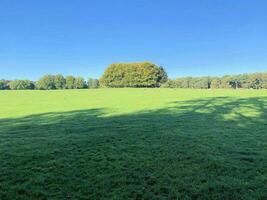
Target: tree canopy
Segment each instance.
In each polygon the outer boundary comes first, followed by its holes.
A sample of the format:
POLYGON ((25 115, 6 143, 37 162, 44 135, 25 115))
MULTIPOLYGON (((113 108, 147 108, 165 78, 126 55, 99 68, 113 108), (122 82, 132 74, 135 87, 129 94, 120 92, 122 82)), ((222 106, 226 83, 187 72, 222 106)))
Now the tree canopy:
POLYGON ((98 79, 89 78, 88 81, 87 85, 88 83, 88 88, 93 89, 98 88, 99 87, 99 83, 98 79))
POLYGON ((9 85, 10 81, 2 79, 0 81, 0 90, 6 90, 10 89, 9 85))
POLYGON ((74 89, 75 87, 75 77, 73 76, 67 76, 66 79, 66 89, 74 89))
POLYGON ((86 87, 86 83, 84 79, 85 78, 80 77, 76 77, 78 78, 75 78, 75 83, 74 88, 78 89, 82 89, 86 87))
POLYGON ((65 89, 66 85, 66 80, 63 75, 59 74, 58 74, 54 76, 54 84, 56 89, 65 89))
POLYGON ((38 89, 43 90, 49 90, 56 89, 54 80, 55 80, 53 75, 48 74, 46 75, 45 75, 38 80, 36 85, 38 89))
POLYGON ((34 83, 32 81, 28 80, 13 80, 15 81, 11 81, 9 84, 10 89, 13 90, 25 90, 34 89, 35 87, 34 83))
POLYGON ((159 87, 163 82, 167 81, 167 75, 163 68, 149 62, 141 62, 137 63, 115 63, 110 65, 105 71, 103 75, 100 79, 100 86, 105 87, 159 87))
POLYGON ((234 75, 227 75, 219 77, 212 76, 194 77, 184 77, 173 79, 168 79, 168 76, 164 68, 153 63, 149 62, 135 62, 133 63, 114 63, 107 67, 104 73, 100 79, 89 78, 87 82, 85 81, 83 77, 66 76, 66 77, 60 74, 55 75, 47 74, 43 76, 36 82, 29 80, 13 80, 13 81, 1 79, 0 82, 0 90, 13 90, 36 89, 44 90, 65 89, 75 89, 107 87, 117 88, 122 87, 133 87, 137 88, 142 87, 154 87, 177 88, 214 89, 220 88, 237 89, 267 89, 267 73, 258 73, 234 75))
POLYGON ((242 88, 247 89, 267 89, 267 73, 253 73, 253 74, 229 75, 224 76, 220 77, 189 77, 173 79, 169 80, 164 84, 163 83, 162 87, 179 88, 189 88, 206 89, 227 88, 238 89, 242 88))

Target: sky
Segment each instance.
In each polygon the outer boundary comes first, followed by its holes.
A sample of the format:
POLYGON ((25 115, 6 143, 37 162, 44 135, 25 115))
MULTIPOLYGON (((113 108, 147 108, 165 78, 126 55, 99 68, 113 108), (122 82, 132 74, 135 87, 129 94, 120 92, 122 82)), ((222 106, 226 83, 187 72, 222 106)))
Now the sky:
POLYGON ((59 74, 99 78, 110 63, 117 62, 127 62, 150 61, 165 67, 166 70, 171 78, 186 76, 219 75, 258 72, 267 72, 267 0, 261 0, 44 0, 0 0, 0 78, 11 79, 26 79, 36 80, 44 74, 59 74))

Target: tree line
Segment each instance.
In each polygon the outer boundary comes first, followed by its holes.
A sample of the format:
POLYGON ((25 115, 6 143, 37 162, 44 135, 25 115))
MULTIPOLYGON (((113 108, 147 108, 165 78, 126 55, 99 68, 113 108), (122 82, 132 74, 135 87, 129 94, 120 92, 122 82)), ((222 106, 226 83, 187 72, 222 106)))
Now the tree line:
POLYGON ((209 76, 199 77, 185 77, 174 79, 169 79, 167 74, 163 67, 162 67, 150 62, 137 62, 135 63, 114 63, 109 66, 99 80, 91 78, 86 81, 83 77, 66 76, 65 78, 62 74, 52 75, 45 75, 37 81, 23 80, 15 80, 11 81, 7 80, 0 80, 0 90, 8 89, 15 90, 31 90, 36 89, 43 90, 66 89, 76 89, 93 88, 106 87, 111 88, 132 87, 137 88, 144 87, 183 88, 207 89, 226 88, 230 88, 237 89, 241 88, 252 89, 267 89, 267 73, 258 73, 235 75, 228 75, 220 77, 213 77, 209 76))
POLYGON ((108 87, 112 87, 116 88, 121 87, 159 87, 163 84, 168 80, 167 74, 163 68, 152 63, 148 62, 140 62, 136 63, 115 63, 110 65, 105 71, 100 80, 90 78, 87 82, 81 77, 68 76, 64 77, 63 75, 45 75, 35 82, 28 80, 13 80, 15 81, 0 80, 0 89, 23 90, 29 90, 36 89, 43 90, 66 89, 80 89, 89 88, 108 87))
POLYGON ((166 83, 162 85, 162 87, 171 88, 185 88, 206 89, 228 88, 237 89, 242 89, 240 88, 249 89, 267 89, 267 73, 251 73, 251 74, 229 75, 224 76, 220 77, 211 77, 207 76, 203 77, 185 77, 174 79, 169 79, 166 83))
POLYGON ((99 87, 99 83, 98 79, 89 78, 86 82, 83 77, 66 76, 65 78, 62 74, 52 75, 49 74, 42 77, 37 81, 23 80, 15 80, 11 81, 2 79, 1 81, 0 79, 0 90, 32 90, 36 89, 41 90, 45 90, 66 89, 78 89, 93 88, 97 88, 99 87))

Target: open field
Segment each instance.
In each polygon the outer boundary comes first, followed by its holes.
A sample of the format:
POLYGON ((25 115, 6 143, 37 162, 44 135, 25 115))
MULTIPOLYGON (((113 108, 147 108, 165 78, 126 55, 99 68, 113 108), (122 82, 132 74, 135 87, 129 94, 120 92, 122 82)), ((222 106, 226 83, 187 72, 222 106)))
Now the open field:
POLYGON ((35 91, 0 91, 0 199, 139 199, 267 199, 267 90, 202 90, 146 89, 99 89, 97 90, 35 91))

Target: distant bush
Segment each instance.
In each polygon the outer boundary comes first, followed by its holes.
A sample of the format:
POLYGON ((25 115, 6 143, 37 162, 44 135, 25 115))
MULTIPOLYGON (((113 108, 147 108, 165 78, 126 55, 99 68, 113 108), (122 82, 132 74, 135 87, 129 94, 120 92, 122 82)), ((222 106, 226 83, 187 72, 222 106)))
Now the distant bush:
POLYGON ((119 63, 111 64, 105 71, 103 75, 100 80, 100 86, 105 87, 158 87, 162 84, 167 80, 167 75, 163 68, 159 67, 156 65, 152 63, 148 62, 141 62, 139 63, 119 63))
POLYGON ((98 79, 89 78, 88 81, 87 85, 88 83, 88 88, 91 89, 99 88, 99 83, 98 79))
POLYGON ((29 80, 13 80, 15 81, 11 81, 9 84, 10 89, 13 90, 30 90, 35 88, 35 86, 33 82, 29 80))

